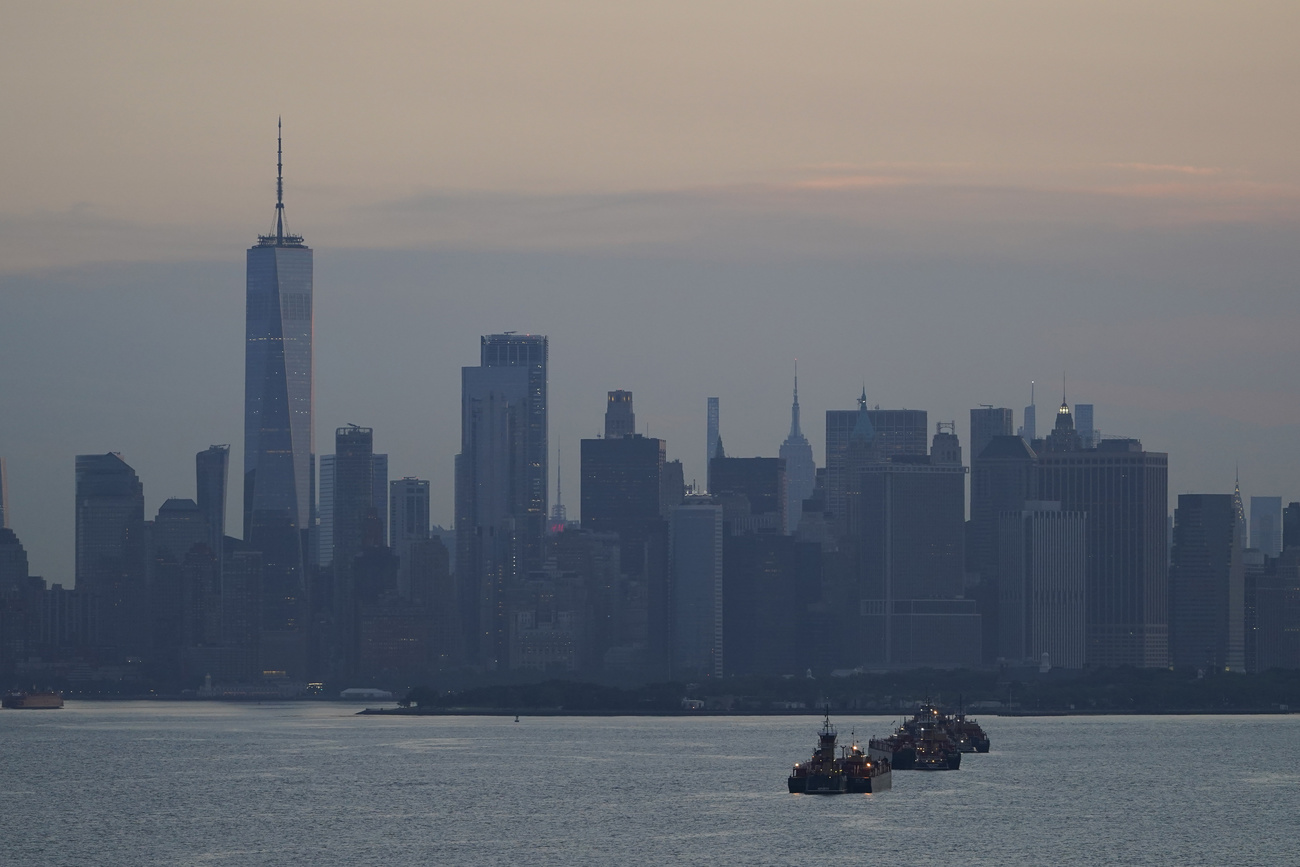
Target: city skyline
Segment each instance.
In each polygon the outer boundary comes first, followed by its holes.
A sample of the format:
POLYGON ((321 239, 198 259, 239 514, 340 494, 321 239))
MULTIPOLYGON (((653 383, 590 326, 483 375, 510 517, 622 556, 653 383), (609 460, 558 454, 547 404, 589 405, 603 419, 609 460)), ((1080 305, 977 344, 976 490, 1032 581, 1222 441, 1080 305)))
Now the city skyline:
MULTIPOLYGON (((242 295, 237 253, 267 216, 269 123, 284 112, 296 228, 315 249, 315 437, 351 422, 373 427, 392 457, 393 475, 430 479, 432 520, 451 524, 460 366, 472 364, 474 337, 514 329, 551 336, 549 442, 568 453, 599 429, 605 394, 619 388, 638 394, 637 424, 702 484, 705 398, 721 397, 723 438, 730 456, 774 455, 788 426, 788 365, 800 358, 804 420, 850 408, 864 380, 873 406, 924 408, 931 422, 954 420, 970 461, 966 415, 975 406, 1023 407, 1033 379, 1046 418, 1063 370, 1073 399, 1095 405, 1097 428, 1170 453, 1170 493, 1226 491, 1237 463, 1248 495, 1296 497, 1300 467, 1276 463, 1300 431, 1294 387, 1300 208, 1288 105, 1298 62, 1284 42, 1300 12, 1282 3, 1241 10, 1149 4, 1097 16, 1067 9, 980 14, 938 2, 929 13, 869 6, 755 14, 737 31, 727 4, 705 4, 684 28, 681 9, 605 10, 579 4, 552 20, 519 13, 536 40, 521 44, 488 13, 401 9, 411 22, 356 85, 400 100, 334 98, 352 63, 321 49, 350 34, 378 37, 375 22, 268 11, 267 27, 250 38, 233 8, 198 26, 187 9, 159 15, 16 10, 0 62, 28 86, 0 96, 15 129, 3 160, 0 259, 1 456, 6 459, 9 521, 30 553, 33 572, 61 582, 72 577, 73 456, 119 451, 141 477, 149 515, 170 496, 193 497, 191 455, 212 442, 232 442, 231 463, 241 466, 242 295), (289 27, 302 36, 255 70, 226 49, 289 27), (300 83, 295 98, 252 85, 268 76, 300 83), (890 34, 873 52, 859 51, 853 32, 890 34), (434 32, 446 51, 402 50, 434 32), (229 58, 190 67, 180 56, 229 58)), ((238 528, 243 484, 231 484, 226 524, 238 528)), ((818 425, 807 425, 817 463, 826 462, 818 425)))

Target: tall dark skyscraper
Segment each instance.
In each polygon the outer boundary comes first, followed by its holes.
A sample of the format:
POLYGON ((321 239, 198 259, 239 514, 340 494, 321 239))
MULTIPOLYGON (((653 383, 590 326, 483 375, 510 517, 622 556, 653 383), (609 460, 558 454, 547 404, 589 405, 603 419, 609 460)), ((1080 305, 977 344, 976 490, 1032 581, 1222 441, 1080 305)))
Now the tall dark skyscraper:
POLYGON ((245 375, 245 472, 244 533, 246 541, 259 545, 259 536, 269 532, 306 530, 310 523, 312 497, 313 417, 313 312, 312 308, 313 256, 301 237, 285 232, 282 175, 278 176, 275 233, 258 237, 258 243, 247 251, 246 363, 245 375))
POLYGON ((0 456, 0 529, 9 527, 9 513, 8 476, 4 458, 0 456))
POLYGON ((229 445, 214 445, 196 455, 196 481, 197 503, 207 523, 209 532, 208 545, 220 562, 223 546, 227 497, 229 457, 229 445))
POLYGON ((1291 502, 1284 508, 1282 521, 1283 529, 1283 550, 1300 546, 1300 502, 1291 502))
POLYGON ((1282 497, 1252 496, 1250 500, 1249 533, 1249 547, 1257 549, 1267 557, 1277 557, 1283 549, 1282 497))
POLYGON ((983 655, 985 663, 992 663, 1001 655, 998 620, 1002 605, 1000 588, 999 519, 1005 513, 1019 515, 1024 511, 1026 502, 1037 497, 1037 455, 1020 435, 1000 435, 992 437, 984 448, 972 458, 970 486, 970 509, 968 563, 973 572, 978 575, 978 583, 970 594, 977 601, 983 632, 983 655))
POLYGON ((780 447, 779 457, 785 461, 787 495, 786 520, 790 532, 795 532, 801 519, 803 501, 812 495, 815 486, 816 470, 811 445, 801 431, 796 372, 791 413, 791 428, 787 438, 780 447))
POLYGON ((1140 441, 1129 439, 1104 439, 1096 449, 1081 449, 1068 408, 1063 404, 1058 411, 1056 423, 1037 456, 1038 500, 1057 501, 1063 511, 1087 513, 1089 574, 1085 597, 1088 613, 1088 665, 1108 666, 1163 667, 1168 665, 1168 532, 1167 519, 1168 455, 1143 450, 1140 441))
POLYGON ((605 415, 605 439, 634 435, 635 431, 635 415, 633 409, 633 397, 632 392, 623 390, 615 390, 608 393, 607 409, 605 415))
POLYGON ((925 410, 903 410, 869 409, 864 387, 857 410, 827 410, 826 415, 826 460, 827 510, 841 526, 847 521, 846 498, 851 481, 848 477, 848 447, 856 429, 861 435, 864 424, 870 428, 873 459, 886 460, 902 457, 927 455, 929 442, 928 415, 925 410), (865 413, 866 422, 860 418, 865 413))
POLYGON ((998 408, 989 406, 970 409, 970 458, 973 463, 995 436, 1008 436, 1013 434, 1013 411, 1009 408, 998 408))
POLYGON ((549 346, 547 336, 505 333, 482 336, 480 366, 484 368, 520 368, 527 372, 527 390, 523 435, 524 464, 520 469, 526 506, 522 516, 523 528, 522 542, 526 568, 532 569, 540 565, 549 503, 548 486, 548 362, 549 346))
POLYGON ((601 532, 611 532, 660 520, 662 477, 665 461, 665 441, 639 436, 581 440, 581 480, 580 499, 583 528, 601 532))
POLYGON ((351 425, 335 429, 335 447, 333 513, 333 560, 337 574, 350 569, 352 561, 362 550, 367 520, 377 521, 377 512, 374 499, 375 489, 375 464, 373 450, 373 429, 351 425))
POLYGON ((134 470, 116 453, 76 456, 76 589, 97 598, 103 638, 109 647, 128 653, 141 653, 147 650, 144 517, 143 487, 134 470))
POLYGON ((1236 525, 1234 505, 1230 494, 1181 494, 1175 514, 1173 553, 1169 582, 1170 618, 1169 628, 1170 661, 1175 667, 1244 670, 1245 570, 1243 559, 1244 542, 1236 525))
POLYGON ((258 243, 247 252, 244 478, 244 543, 262 553, 264 563, 263 616, 265 667, 301 675, 305 656, 297 650, 304 613, 307 534, 313 523, 313 255, 300 236, 289 233, 284 224, 282 148, 279 152, 274 233, 258 236, 258 243))
POLYGON ((506 664, 508 649, 504 595, 508 582, 529 572, 532 557, 539 558, 546 506, 544 478, 545 456, 536 453, 538 415, 544 432, 545 406, 537 407, 538 398, 544 403, 546 339, 529 337, 525 343, 515 343, 517 335, 483 337, 483 359, 494 363, 462 368, 462 449, 456 460, 457 595, 464 634, 462 643, 469 663, 491 668, 506 664))

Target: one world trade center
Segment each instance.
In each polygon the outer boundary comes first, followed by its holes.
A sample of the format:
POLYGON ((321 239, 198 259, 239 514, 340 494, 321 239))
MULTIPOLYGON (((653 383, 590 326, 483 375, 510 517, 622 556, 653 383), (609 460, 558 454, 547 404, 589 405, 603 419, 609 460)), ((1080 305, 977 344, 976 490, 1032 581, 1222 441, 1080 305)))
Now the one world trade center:
POLYGON ((277 196, 274 233, 259 236, 257 244, 247 251, 244 477, 244 537, 247 548, 262 552, 263 572, 259 646, 263 670, 278 670, 300 675, 305 669, 307 534, 312 522, 314 494, 313 389, 313 255, 300 236, 288 233, 285 226, 281 145, 277 163, 277 196))

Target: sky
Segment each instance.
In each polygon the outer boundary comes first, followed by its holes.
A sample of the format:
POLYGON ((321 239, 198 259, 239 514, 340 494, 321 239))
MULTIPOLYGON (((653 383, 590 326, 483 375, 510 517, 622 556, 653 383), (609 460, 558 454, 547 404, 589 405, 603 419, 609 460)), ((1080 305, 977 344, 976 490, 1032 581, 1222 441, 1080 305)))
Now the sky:
POLYGON ((1300 403, 1297 399, 1300 249, 1299 5, 1292 2, 820 2, 274 3, 0 3, 0 454, 8 462, 10 523, 28 550, 33 575, 73 583, 75 454, 118 451, 142 476, 148 518, 168 496, 194 497, 193 454, 212 443, 232 444, 230 525, 238 533, 242 426, 244 250, 273 225, 276 119, 283 116, 287 224, 315 249, 316 452, 330 453, 335 426, 371 425, 393 475, 431 479, 434 521, 452 523, 452 460, 459 447, 459 367, 478 363, 478 335, 509 330, 550 335, 551 444, 571 517, 578 513, 578 441, 601 431, 606 391, 632 389, 639 430, 663 439, 690 479, 704 477, 706 397, 721 398, 721 436, 730 456, 774 455, 787 433, 796 358, 805 431, 823 461, 825 409, 850 409, 864 384, 873 405, 927 409, 931 423, 953 420, 966 448, 971 406, 1025 406, 1034 380, 1041 427, 1061 400, 1094 403, 1098 428, 1170 454, 1170 512, 1179 493, 1232 491, 1300 500, 1300 403))

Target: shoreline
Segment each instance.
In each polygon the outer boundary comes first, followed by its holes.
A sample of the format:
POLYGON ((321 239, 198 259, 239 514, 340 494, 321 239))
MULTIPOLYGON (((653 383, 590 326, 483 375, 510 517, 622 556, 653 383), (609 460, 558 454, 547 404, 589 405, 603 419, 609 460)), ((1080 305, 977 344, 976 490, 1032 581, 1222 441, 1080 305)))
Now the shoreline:
MULTIPOLYGON (((521 709, 479 708, 368 708, 358 711, 356 715, 391 716, 447 716, 558 717, 616 717, 620 716, 678 718, 709 717, 771 717, 775 716, 818 717, 825 712, 820 709, 780 710, 651 711, 630 709, 616 710, 568 710, 561 708, 521 709)), ((1218 716, 1265 715, 1288 716, 1297 712, 1273 708, 1242 708, 1206 710, 1087 710, 981 711, 979 717, 1084 717, 1107 716, 1218 716)), ((841 709, 831 708, 836 715, 883 716, 899 715, 899 710, 841 709)))

